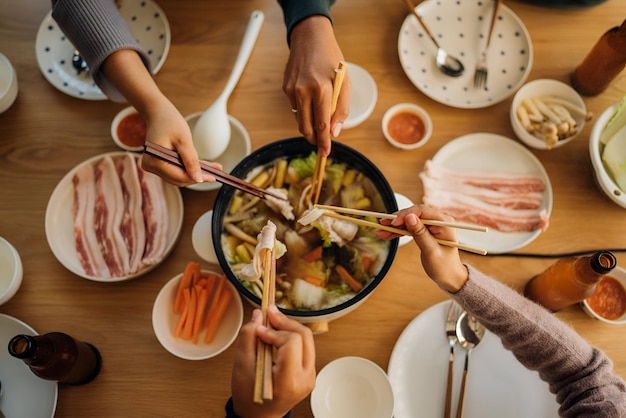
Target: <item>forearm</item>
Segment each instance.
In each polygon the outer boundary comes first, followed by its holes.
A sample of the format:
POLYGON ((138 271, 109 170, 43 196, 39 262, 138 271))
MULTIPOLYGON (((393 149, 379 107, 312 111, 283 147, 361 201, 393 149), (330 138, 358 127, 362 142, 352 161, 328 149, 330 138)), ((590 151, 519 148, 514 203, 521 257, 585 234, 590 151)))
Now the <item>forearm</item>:
POLYGON ((504 346, 527 368, 538 371, 541 378, 547 382, 561 405, 560 412, 561 416, 623 416, 626 412, 626 387, 623 380, 613 374, 611 361, 599 350, 591 346, 571 328, 557 319, 554 315, 503 284, 489 278, 468 265, 469 279, 460 291, 451 295, 456 300, 469 312, 473 314, 488 329, 500 337, 504 346))
POLYGON ((292 30, 299 22, 308 17, 315 15, 320 15, 325 16, 332 22, 330 11, 330 6, 336 1, 332 0, 277 0, 283 11, 284 19, 287 31, 287 40, 289 44, 292 30))
POLYGON ((120 14, 112 0, 52 0, 52 16, 58 24, 60 28, 85 60, 96 83, 108 97, 115 101, 123 101, 124 97, 110 77, 111 74, 106 74, 102 67, 106 59, 116 51, 123 50, 134 51, 146 69, 150 71, 150 60, 133 36, 127 23, 120 14))

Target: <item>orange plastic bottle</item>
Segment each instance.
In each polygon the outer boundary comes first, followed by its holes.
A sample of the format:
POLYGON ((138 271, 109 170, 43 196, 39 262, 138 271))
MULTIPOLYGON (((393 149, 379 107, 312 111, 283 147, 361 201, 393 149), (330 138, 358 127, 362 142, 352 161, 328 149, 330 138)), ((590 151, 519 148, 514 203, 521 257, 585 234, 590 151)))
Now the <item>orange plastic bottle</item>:
POLYGON ((558 260, 542 273, 536 276, 528 282, 524 290, 524 296, 552 311, 556 311, 579 302, 591 295, 595 289, 597 283, 608 273, 614 269, 617 264, 617 257, 611 251, 599 251, 591 255, 578 257, 569 257, 558 260))
POLYGON ((101 358, 97 349, 91 344, 79 341, 68 335, 60 332, 53 332, 47 334, 34 336, 21 334, 14 336, 9 342, 8 346, 9 354, 24 361, 34 374, 42 379, 58 381, 60 383, 79 385, 87 383, 97 376, 100 370, 101 364, 101 358))
POLYGON ((626 66, 626 19, 621 25, 613 28, 603 34, 583 60, 581 64, 575 69, 571 76, 571 84, 581 95, 590 96, 594 96, 599 94, 605 90, 611 82, 626 66))

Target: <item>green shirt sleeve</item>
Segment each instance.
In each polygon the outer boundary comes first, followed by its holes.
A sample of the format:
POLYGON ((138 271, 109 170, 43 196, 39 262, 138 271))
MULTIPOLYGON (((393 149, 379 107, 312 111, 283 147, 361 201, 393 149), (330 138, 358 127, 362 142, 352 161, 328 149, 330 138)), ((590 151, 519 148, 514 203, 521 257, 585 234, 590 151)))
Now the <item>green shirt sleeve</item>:
POLYGON ((317 15, 325 16, 332 22, 330 11, 330 7, 336 0, 277 0, 283 10, 284 18, 287 31, 287 42, 289 43, 291 32, 294 26, 302 20, 310 16, 317 15))

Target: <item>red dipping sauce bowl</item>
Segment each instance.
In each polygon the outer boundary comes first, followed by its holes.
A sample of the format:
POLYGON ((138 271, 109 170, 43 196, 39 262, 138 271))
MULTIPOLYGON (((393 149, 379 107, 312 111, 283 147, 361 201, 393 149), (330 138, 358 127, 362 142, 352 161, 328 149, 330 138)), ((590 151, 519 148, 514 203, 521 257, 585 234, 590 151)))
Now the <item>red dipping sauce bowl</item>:
POLYGON ((603 322, 611 324, 626 324, 626 272, 623 268, 617 267, 605 276, 597 285, 593 294, 582 302, 583 310, 590 316, 603 322))
POLYGON ((417 105, 409 103, 402 103, 393 106, 387 110, 382 121, 382 128, 385 138, 395 147, 408 150, 417 148, 422 146, 429 140, 433 130, 431 118, 425 110, 417 105))
POLYGON ((128 151, 143 151, 143 148, 146 136, 146 122, 133 106, 122 109, 114 118, 111 127, 111 135, 115 143, 121 148, 128 151))

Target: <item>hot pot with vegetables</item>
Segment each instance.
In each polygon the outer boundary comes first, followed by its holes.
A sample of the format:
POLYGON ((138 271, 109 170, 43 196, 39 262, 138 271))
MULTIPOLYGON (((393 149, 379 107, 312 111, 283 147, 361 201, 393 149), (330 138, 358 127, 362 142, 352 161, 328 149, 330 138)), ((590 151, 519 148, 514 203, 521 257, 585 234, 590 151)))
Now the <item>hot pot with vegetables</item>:
MULTIPOLYGON (((257 306, 261 304, 262 282, 247 281, 242 270, 253 258, 259 233, 269 220, 275 224, 277 245, 284 245, 286 252, 276 261, 276 303, 285 314, 303 323, 327 322, 349 313, 361 304, 381 282, 388 271, 397 252, 398 240, 385 241, 376 237, 375 229, 345 221, 330 225, 321 218, 307 225, 300 223, 302 216, 311 206, 309 195, 316 158, 316 148, 300 136, 271 143, 251 153, 232 170, 232 174, 287 198, 287 202, 271 199, 262 199, 225 186, 219 190, 213 210, 212 237, 218 261, 228 278, 248 301, 257 306)), ((398 209, 392 188, 377 167, 363 155, 345 144, 334 142, 326 165, 324 179, 318 203, 371 211, 393 213, 398 209)))

